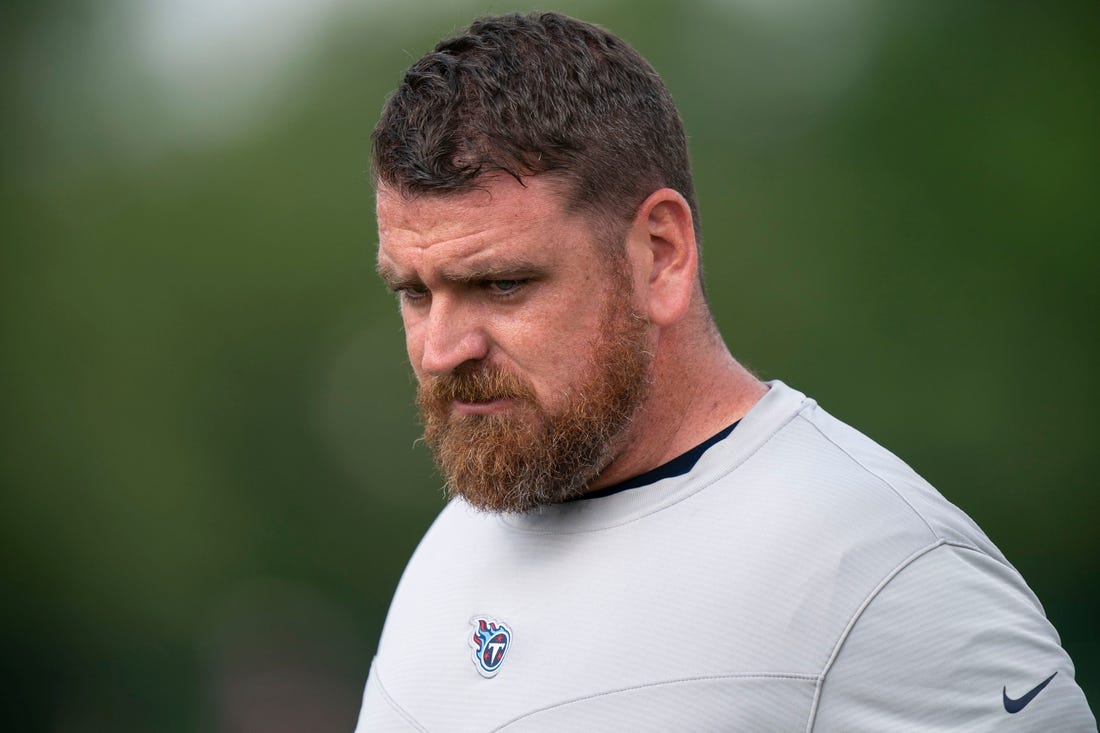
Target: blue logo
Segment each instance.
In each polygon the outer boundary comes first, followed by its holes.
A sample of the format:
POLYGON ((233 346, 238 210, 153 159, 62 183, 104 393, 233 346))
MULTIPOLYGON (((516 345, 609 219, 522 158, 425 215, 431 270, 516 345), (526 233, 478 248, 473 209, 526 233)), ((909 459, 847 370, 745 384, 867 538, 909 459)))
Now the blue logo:
POLYGON ((479 673, 486 678, 492 678, 497 674, 506 656, 512 637, 511 629, 505 624, 487 616, 475 616, 470 622, 474 628, 474 632, 470 638, 470 645, 473 651, 473 661, 479 673))

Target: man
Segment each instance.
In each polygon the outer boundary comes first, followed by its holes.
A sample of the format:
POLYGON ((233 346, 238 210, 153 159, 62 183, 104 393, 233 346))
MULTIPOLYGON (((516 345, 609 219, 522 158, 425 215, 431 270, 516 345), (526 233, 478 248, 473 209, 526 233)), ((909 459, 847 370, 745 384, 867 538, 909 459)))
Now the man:
POLYGON ((671 97, 652 68, 620 39, 599 28, 554 14, 484 18, 415 63, 388 102, 372 137, 379 231, 378 271, 399 300, 427 440, 453 497, 413 555, 395 595, 365 691, 359 731, 620 730, 1095 730, 1095 723, 1056 633, 1022 579, 974 524, 898 459, 781 382, 761 383, 730 355, 708 310, 699 268, 699 226, 684 134, 671 97))

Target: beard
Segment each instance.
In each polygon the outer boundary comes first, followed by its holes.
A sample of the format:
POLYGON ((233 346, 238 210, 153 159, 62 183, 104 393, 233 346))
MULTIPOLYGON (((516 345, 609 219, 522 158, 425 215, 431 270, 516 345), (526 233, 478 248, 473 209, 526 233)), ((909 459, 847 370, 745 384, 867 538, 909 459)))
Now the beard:
POLYGON ((474 507, 485 511, 517 513, 578 497, 611 461, 620 447, 618 443, 649 391, 652 357, 648 350, 648 321, 630 311, 629 281, 626 290, 613 287, 597 336, 592 342, 582 378, 564 391, 562 404, 551 410, 540 403, 529 383, 519 376, 485 363, 467 371, 423 379, 417 390, 425 440, 432 451, 450 497, 460 496, 474 507), (453 410, 453 402, 484 402, 501 399, 512 400, 507 412, 494 414, 460 414, 453 410))

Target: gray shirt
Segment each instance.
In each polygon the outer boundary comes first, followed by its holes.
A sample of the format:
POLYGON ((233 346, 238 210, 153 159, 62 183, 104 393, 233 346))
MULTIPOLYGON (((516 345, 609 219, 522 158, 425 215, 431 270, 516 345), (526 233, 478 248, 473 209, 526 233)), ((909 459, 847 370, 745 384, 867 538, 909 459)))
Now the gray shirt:
POLYGON ((358 731, 871 731, 898 730, 1095 731, 1097 727, 1058 638, 1029 587, 975 523, 896 457, 779 381, 727 437, 706 450, 689 473, 607 496, 559 505, 523 515, 489 515, 452 500, 416 549, 395 595, 366 687, 358 731))

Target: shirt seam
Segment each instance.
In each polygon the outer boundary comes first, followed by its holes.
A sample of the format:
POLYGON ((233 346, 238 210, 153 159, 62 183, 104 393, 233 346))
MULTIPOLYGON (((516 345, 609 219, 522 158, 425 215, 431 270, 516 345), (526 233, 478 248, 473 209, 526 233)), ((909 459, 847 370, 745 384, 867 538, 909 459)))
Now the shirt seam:
POLYGON ((698 682, 730 680, 764 680, 793 681, 814 683, 818 681, 819 675, 795 673, 752 673, 748 674, 706 675, 635 685, 581 696, 526 712, 507 721, 498 727, 492 729, 493 733, 503 730, 527 718, 559 708, 607 696, 670 685, 698 682))
POLYGON ((933 526, 920 510, 915 507, 891 481, 867 466, 847 449, 826 433, 813 421, 807 418, 800 413, 796 416, 801 418, 816 432, 825 440, 832 445, 865 472, 887 486, 927 528, 933 538, 941 540, 945 539, 933 526))
POLYGON ((400 705, 396 701, 388 692, 381 678, 380 665, 376 660, 373 672, 379 691, 383 699, 391 708, 395 712, 407 723, 422 733, 428 733, 428 729, 422 725, 400 705))
POLYGON ((824 685, 828 674, 853 630, 869 607, 883 590, 902 572, 919 559, 942 547, 949 547, 986 554, 981 549, 968 544, 941 539, 919 549, 904 559, 890 571, 868 595, 858 607, 841 633, 818 677, 806 731, 812 733, 815 724, 824 685))

